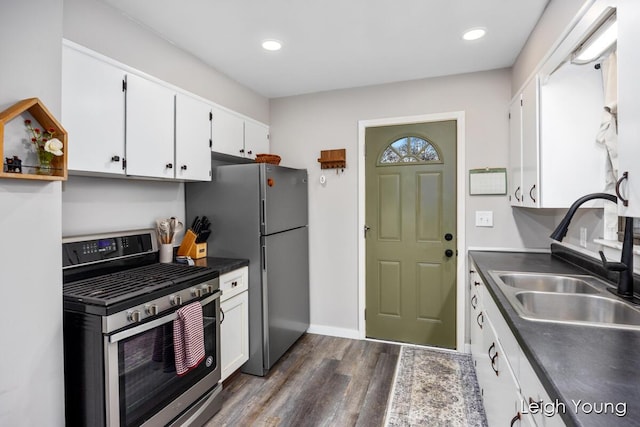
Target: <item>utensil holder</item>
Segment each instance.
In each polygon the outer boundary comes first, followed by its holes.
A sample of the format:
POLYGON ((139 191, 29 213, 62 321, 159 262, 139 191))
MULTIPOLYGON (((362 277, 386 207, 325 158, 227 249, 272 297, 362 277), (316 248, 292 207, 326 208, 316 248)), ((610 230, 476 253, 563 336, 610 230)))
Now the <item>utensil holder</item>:
POLYGON ((173 245, 171 244, 161 244, 159 248, 159 262, 162 263, 171 263, 173 260, 173 245))

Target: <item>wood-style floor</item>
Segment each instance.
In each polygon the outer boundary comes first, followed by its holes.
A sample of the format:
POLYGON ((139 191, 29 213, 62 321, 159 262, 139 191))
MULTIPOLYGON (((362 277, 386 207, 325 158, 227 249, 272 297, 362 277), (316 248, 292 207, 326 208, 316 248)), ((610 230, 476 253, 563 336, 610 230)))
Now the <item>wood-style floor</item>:
POLYGON ((374 427, 383 425, 400 346, 391 344, 360 340, 354 340, 310 334, 305 334, 279 361, 264 378, 240 373, 224 384, 222 409, 207 423, 205 427, 230 426, 359 426, 374 427))

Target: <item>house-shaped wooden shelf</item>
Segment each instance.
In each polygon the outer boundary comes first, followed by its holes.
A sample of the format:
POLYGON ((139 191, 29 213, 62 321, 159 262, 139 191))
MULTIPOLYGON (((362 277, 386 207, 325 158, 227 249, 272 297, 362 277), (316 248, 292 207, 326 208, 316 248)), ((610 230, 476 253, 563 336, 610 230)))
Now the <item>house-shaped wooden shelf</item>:
POLYGON ((67 143, 68 137, 67 133, 50 112, 38 98, 28 98, 17 103, 0 113, 0 154, 2 158, 3 167, 0 171, 0 178, 24 179, 54 181, 67 180, 67 155, 68 147, 67 143), (20 118, 23 113, 29 113, 39 124, 43 129, 53 129, 56 137, 63 143, 63 156, 54 157, 53 164, 53 169, 50 175, 43 175, 35 173, 37 167, 21 168, 28 173, 21 173, 9 172, 5 158, 10 155, 4 151, 5 143, 5 125, 15 119, 20 118))

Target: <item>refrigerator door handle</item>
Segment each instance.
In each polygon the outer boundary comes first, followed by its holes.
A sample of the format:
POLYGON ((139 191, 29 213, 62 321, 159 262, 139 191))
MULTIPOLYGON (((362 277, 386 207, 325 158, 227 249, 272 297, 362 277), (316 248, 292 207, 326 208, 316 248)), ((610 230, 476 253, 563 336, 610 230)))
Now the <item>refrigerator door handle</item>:
POLYGON ((267 267, 266 250, 266 245, 262 245, 261 250, 262 248, 262 267, 263 271, 266 271, 267 267))
POLYGON ((263 199, 261 201, 261 222, 264 227, 266 223, 266 201, 267 200, 263 199))

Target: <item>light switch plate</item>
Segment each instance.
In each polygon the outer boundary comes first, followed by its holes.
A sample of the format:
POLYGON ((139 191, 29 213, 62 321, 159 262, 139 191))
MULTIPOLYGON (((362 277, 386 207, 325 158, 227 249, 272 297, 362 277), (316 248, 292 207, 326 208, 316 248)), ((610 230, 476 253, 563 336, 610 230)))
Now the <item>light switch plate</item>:
POLYGON ((476 227, 493 227, 493 211, 476 211, 476 227))

